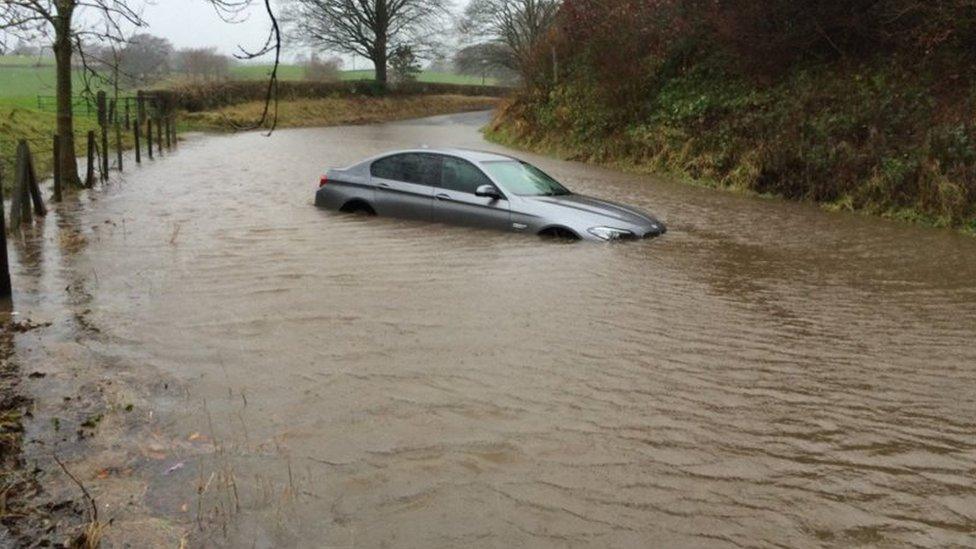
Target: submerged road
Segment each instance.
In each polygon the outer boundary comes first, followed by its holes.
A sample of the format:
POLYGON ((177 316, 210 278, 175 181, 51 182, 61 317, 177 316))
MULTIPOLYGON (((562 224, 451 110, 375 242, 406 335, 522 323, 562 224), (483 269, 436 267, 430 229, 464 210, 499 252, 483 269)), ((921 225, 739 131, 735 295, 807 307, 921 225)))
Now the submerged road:
POLYGON ((17 354, 36 404, 26 449, 52 494, 78 494, 48 457, 58 452, 99 502, 107 544, 157 545, 416 547, 693 547, 867 545, 976 546, 976 238, 851 215, 829 214, 813 206, 753 198, 523 154, 574 190, 632 204, 658 215, 672 230, 662 239, 613 245, 552 243, 531 237, 318 211, 311 205, 319 174, 384 150, 425 144, 502 150, 481 140, 482 113, 382 125, 278 131, 270 138, 255 133, 190 139, 176 152, 61 207, 24 239, 11 242, 18 314, 51 325, 18 337, 17 354))

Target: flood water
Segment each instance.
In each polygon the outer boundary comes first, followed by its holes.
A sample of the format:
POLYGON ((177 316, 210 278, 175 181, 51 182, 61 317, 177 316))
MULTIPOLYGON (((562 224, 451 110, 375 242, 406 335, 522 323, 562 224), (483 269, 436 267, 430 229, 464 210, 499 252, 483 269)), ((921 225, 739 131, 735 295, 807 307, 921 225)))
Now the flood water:
POLYGON ((827 213, 813 206, 753 198, 524 154, 573 190, 639 206, 658 215, 672 229, 663 239, 610 245, 554 243, 531 237, 320 211, 312 205, 319 174, 389 149, 429 144, 501 150, 480 138, 481 113, 393 124, 190 138, 176 153, 149 163, 55 211, 31 236, 11 243, 17 314, 52 325, 18 337, 16 353, 24 371, 46 374, 26 381, 37 403, 26 452, 45 472, 50 492, 75 492, 47 456, 58 451, 99 502, 107 545, 293 546, 394 547, 689 547, 869 545, 976 546, 976 238, 859 216, 827 213), (79 409, 105 410, 91 436, 78 440, 79 409))

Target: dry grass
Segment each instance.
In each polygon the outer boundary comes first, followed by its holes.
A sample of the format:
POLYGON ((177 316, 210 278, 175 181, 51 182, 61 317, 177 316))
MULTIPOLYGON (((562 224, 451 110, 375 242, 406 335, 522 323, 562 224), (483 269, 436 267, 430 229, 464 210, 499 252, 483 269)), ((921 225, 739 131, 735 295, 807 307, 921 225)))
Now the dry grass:
MULTIPOLYGON (((490 97, 451 95, 424 95, 374 98, 370 97, 339 97, 316 99, 299 99, 281 102, 278 109, 278 127, 301 127, 366 124, 462 112, 492 109, 498 104, 499 99, 490 97)), ((264 103, 257 101, 223 108, 216 111, 186 114, 182 121, 193 129, 222 130, 248 129, 254 126, 260 119, 264 103)))

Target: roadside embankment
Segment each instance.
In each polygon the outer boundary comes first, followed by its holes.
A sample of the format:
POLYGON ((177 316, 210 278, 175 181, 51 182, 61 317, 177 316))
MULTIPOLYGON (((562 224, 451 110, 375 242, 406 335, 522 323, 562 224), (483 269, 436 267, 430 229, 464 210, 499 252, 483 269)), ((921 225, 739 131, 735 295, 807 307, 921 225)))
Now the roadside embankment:
POLYGON ((862 212, 976 233, 976 88, 970 59, 976 33, 971 10, 951 3, 913 3, 909 8, 897 0, 853 4, 831 0, 808 10, 796 2, 747 0, 704 6, 695 0, 672 0, 650 4, 636 0, 577 0, 566 3, 559 28, 538 50, 538 57, 524 67, 526 86, 508 101, 486 135, 497 142, 637 171, 665 172, 704 185, 823 204, 828 209, 862 212))
MULTIPOLYGON (((9 192, 13 183, 13 175, 17 144, 20 139, 27 139, 32 150, 35 169, 39 177, 46 178, 51 175, 53 162, 53 135, 57 132, 56 113, 20 106, 11 106, 0 104, 0 168, 3 172, 2 180, 5 192, 9 192)), ((74 120, 76 150, 79 157, 84 155, 85 136, 89 130, 98 130, 97 119, 89 116, 76 116, 74 120)), ((122 138, 124 148, 131 148, 133 139, 129 132, 123 132, 122 138)), ((110 142, 114 151, 114 134, 110 142)), ((83 169, 83 163, 78 166, 83 169)))
POLYGON ((860 67, 848 71, 828 66, 797 70, 773 85, 760 85, 716 71, 713 67, 701 66, 663 83, 646 106, 629 110, 601 99, 602 91, 583 81, 564 82, 546 94, 523 93, 505 104, 486 133, 490 139, 508 145, 633 171, 668 173, 701 185, 816 202, 831 210, 858 211, 935 226, 976 231, 976 135, 973 116, 974 94, 942 96, 916 74, 890 66, 860 67))
MULTIPOLYGON (((413 95, 407 96, 369 97, 359 96, 344 97, 340 96, 315 99, 297 99, 280 102, 277 106, 277 127, 303 127, 376 123, 437 115, 491 109, 500 101, 493 97, 450 95, 413 95)), ((183 123, 191 129, 224 131, 253 128, 260 120, 265 105, 264 101, 252 101, 209 111, 185 113, 183 123)))
MULTIPOLYGON (((369 80, 354 81, 283 81, 276 83, 274 90, 277 100, 283 103, 307 99, 324 99, 342 97, 379 98, 429 96, 443 96, 502 97, 508 95, 512 90, 506 87, 424 82, 409 82, 396 84, 385 87, 369 80)), ((210 111, 228 106, 251 102, 264 102, 268 91, 268 82, 251 80, 230 80, 213 82, 189 82, 170 85, 165 89, 172 94, 177 108, 190 112, 210 111)))

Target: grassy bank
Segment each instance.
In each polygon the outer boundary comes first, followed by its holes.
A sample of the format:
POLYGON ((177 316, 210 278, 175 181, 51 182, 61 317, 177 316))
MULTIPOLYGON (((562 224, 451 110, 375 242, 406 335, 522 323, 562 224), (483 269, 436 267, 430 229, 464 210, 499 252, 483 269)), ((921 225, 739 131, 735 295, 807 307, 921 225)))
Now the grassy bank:
POLYGON ((976 233, 976 133, 973 116, 976 90, 947 87, 943 75, 934 72, 926 75, 901 62, 884 60, 855 66, 815 65, 795 68, 772 84, 756 82, 722 70, 722 63, 710 58, 664 80, 655 75, 658 84, 638 108, 625 109, 607 100, 604 86, 584 76, 563 82, 544 93, 524 92, 506 104, 486 134, 489 138, 502 143, 642 172, 665 172, 709 186, 817 202, 829 209, 859 211, 941 227, 953 227, 976 233))
MULTIPOLYGON (((413 96, 369 97, 337 97, 314 99, 297 99, 280 103, 278 113, 278 127, 302 127, 375 123, 444 114, 491 109, 497 105, 499 99, 488 97, 449 95, 417 95, 413 96)), ((210 111, 186 114, 183 118, 185 125, 190 129, 223 131, 251 127, 260 119, 264 104, 258 100, 210 111)))
POLYGON ((976 80, 972 61, 976 46, 976 14, 970 1, 924 2, 917 0, 732 0, 715 3, 707 0, 574 0, 565 2, 553 31, 541 40, 522 68, 525 86, 508 104, 488 133, 492 139, 590 161, 678 175, 705 185, 820 203, 831 209, 856 211, 976 232, 976 80))
MULTIPOLYGON (((53 136, 56 131, 56 115, 52 112, 22 107, 0 105, 0 168, 3 172, 3 184, 5 192, 9 192, 12 185, 15 157, 18 140, 27 139, 31 148, 36 169, 39 177, 44 178, 51 174, 53 162, 53 136)), ((83 157, 84 151, 85 136, 89 130, 97 130, 98 126, 95 117, 75 116, 75 129, 77 154, 83 157)), ((126 148, 131 147, 132 136, 124 133, 123 144, 126 148)), ((110 150, 114 151, 115 141, 114 135, 110 135, 110 150)), ((83 168, 83 164, 79 163, 79 168, 83 168)))

